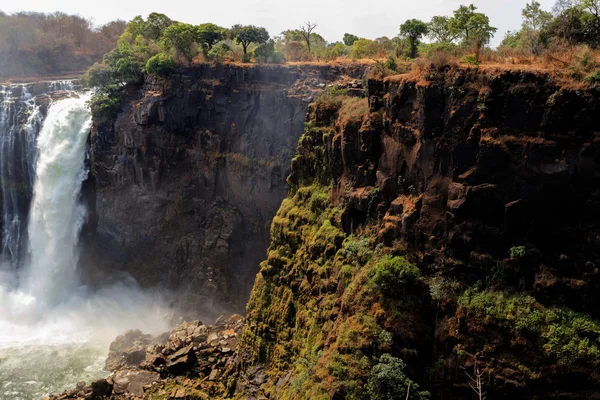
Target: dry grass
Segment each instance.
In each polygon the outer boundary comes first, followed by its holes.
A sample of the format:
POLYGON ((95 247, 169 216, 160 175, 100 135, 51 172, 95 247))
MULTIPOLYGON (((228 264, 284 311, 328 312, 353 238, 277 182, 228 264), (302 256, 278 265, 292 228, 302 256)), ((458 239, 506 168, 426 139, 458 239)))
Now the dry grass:
POLYGON ((365 115, 369 114, 369 106, 367 98, 347 97, 342 101, 342 105, 339 111, 339 117, 338 121, 343 123, 352 122, 361 122, 365 115))

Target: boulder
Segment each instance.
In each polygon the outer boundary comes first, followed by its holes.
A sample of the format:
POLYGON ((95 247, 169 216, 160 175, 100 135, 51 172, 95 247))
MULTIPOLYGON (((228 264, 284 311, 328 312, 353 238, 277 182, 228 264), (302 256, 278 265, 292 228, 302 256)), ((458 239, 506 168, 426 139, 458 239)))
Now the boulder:
POLYGON ((114 394, 120 395, 121 394, 128 394, 139 397, 144 395, 144 386, 153 384, 160 379, 160 375, 155 372, 140 370, 123 370, 115 373, 113 380, 114 384, 113 388, 114 394))

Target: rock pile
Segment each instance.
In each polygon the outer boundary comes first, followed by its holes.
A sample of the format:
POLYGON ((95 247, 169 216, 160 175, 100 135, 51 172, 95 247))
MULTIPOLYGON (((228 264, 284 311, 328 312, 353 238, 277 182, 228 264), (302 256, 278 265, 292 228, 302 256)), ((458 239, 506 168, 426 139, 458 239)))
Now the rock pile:
POLYGON ((84 399, 150 399, 154 398, 169 399, 207 398, 216 393, 221 393, 227 389, 225 384, 219 381, 221 377, 230 375, 236 364, 236 349, 244 324, 244 318, 238 315, 227 318, 219 318, 214 325, 205 325, 200 321, 182 323, 171 332, 158 336, 147 335, 138 330, 129 331, 119 337, 111 344, 106 362, 106 369, 113 372, 112 376, 87 385, 82 381, 73 389, 56 396, 51 396, 49 400, 84 399))

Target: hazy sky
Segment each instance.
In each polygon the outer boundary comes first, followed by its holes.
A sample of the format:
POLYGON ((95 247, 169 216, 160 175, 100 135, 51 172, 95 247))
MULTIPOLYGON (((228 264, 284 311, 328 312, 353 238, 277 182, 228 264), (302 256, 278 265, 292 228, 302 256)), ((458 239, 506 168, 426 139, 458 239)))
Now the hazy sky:
MULTIPOLYGON (((79 14, 92 19, 97 24, 102 24, 117 18, 128 20, 137 15, 145 17, 152 11, 164 13, 174 20, 195 24, 211 22, 228 27, 236 23, 261 25, 267 28, 272 36, 284 30, 297 28, 303 21, 311 20, 318 23, 317 32, 330 41, 340 40, 345 32, 372 39, 383 36, 393 37, 398 34, 400 24, 407 19, 416 18, 428 21, 433 15, 450 15, 459 5, 473 3, 490 16, 491 24, 499 29, 491 44, 495 45, 499 43, 507 30, 519 29, 521 22, 521 10, 529 0, 340 0, 146 0, 142 1, 120 0, 0 0, 0 9, 7 12, 24 11, 40 11, 45 12, 60 11, 79 14)), ((544 9, 550 10, 555 0, 539 0, 544 9)))

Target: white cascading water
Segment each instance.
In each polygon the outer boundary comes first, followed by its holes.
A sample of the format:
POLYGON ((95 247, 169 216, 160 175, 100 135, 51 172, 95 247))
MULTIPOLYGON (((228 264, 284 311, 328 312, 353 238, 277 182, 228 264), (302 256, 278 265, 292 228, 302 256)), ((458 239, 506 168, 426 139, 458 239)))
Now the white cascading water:
POLYGON ((28 225, 30 260, 26 278, 28 292, 36 294, 39 302, 43 302, 45 307, 57 304, 70 292, 77 288, 77 244, 79 235, 85 216, 85 209, 79 203, 81 186, 87 175, 84 166, 87 139, 91 126, 91 115, 85 103, 90 99, 88 95, 77 98, 72 98, 59 101, 50 108, 37 141, 38 155, 35 182, 28 225))
POLYGON ((5 163, 0 172, 3 201, 3 262, 0 266, 0 400, 32 400, 73 387, 80 380, 89 382, 107 375, 103 368, 110 342, 125 330, 137 328, 149 333, 160 333, 168 330, 168 312, 159 298, 142 293, 133 282, 126 282, 91 293, 82 285, 78 272, 77 242, 86 212, 79 200, 82 184, 88 173, 85 168, 86 143, 91 123, 91 116, 86 104, 90 94, 78 95, 72 91, 71 96, 51 104, 37 136, 36 120, 43 121, 33 102, 24 123, 17 123, 17 113, 3 96, 0 112, 0 138, 6 147, 0 145, 1 157, 11 157, 10 148, 15 149, 15 140, 27 143, 27 135, 38 146, 26 149, 26 160, 0 160, 5 163), (23 247, 21 235, 24 231, 21 217, 28 214, 21 209, 24 196, 18 197, 14 183, 26 180, 28 168, 35 171, 28 226, 24 235, 29 238, 27 257, 20 259, 18 246, 23 247), (14 221, 17 216, 18 226, 8 226, 7 222, 14 221))

